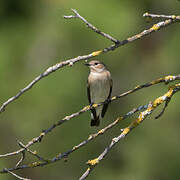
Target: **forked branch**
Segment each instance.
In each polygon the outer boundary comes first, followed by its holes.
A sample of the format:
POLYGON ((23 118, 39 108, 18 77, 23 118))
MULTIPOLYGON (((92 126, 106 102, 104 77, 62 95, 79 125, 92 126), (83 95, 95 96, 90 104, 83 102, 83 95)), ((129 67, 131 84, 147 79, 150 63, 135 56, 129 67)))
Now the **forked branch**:
MULTIPOLYGON (((124 115, 118 118, 113 122, 107 126, 96 133, 89 135, 89 137, 67 151, 59 154, 50 159, 46 159, 41 156, 35 151, 30 150, 29 147, 42 140, 44 136, 48 134, 56 128, 64 123, 69 121, 85 112, 103 105, 108 102, 101 102, 97 104, 93 104, 92 106, 86 106, 77 112, 63 118, 54 123, 54 124, 42 132, 41 131, 40 135, 32 139, 25 145, 22 142, 18 141, 20 148, 19 150, 6 154, 0 155, 0 159, 1 158, 7 157, 15 155, 21 155, 20 159, 17 164, 13 167, 8 169, 7 168, 3 169, 0 173, 9 173, 17 178, 22 179, 27 179, 14 174, 12 171, 20 169, 31 168, 39 166, 44 166, 66 158, 72 153, 77 150, 84 146, 113 127, 121 121, 127 118, 136 112, 141 111, 137 119, 133 121, 130 125, 122 130, 121 134, 117 137, 113 138, 110 144, 98 157, 93 160, 89 160, 87 164, 89 165, 87 171, 82 175, 80 179, 86 179, 91 172, 104 158, 108 153, 119 141, 125 137, 135 128, 149 116, 157 107, 163 103, 166 103, 161 113, 155 118, 159 118, 164 112, 173 95, 180 90, 180 82, 174 86, 170 86, 167 93, 151 102, 146 105, 135 108, 124 115), (26 152, 30 153, 30 154, 38 159, 38 161, 28 164, 21 165, 26 156, 25 157, 26 152)), ((76 63, 83 60, 87 60, 93 57, 98 56, 103 53, 106 53, 114 50, 119 47, 134 41, 142 38, 167 26, 180 21, 180 16, 176 16, 158 15, 146 13, 142 16, 152 18, 161 18, 166 19, 155 24, 150 28, 139 33, 124 40, 120 41, 116 39, 108 34, 103 32, 90 23, 75 10, 72 10, 75 15, 68 16, 64 16, 65 19, 77 18, 86 24, 88 28, 99 34, 103 37, 113 42, 113 44, 103 49, 95 51, 89 54, 62 61, 50 67, 32 81, 24 88, 21 90, 14 96, 10 98, 5 102, 4 102, 0 108, 0 113, 4 111, 7 106, 33 87, 37 83, 42 79, 47 76, 59 69, 60 69, 68 65, 71 66, 76 63)), ((113 97, 109 99, 108 103, 116 100, 120 98, 124 97, 141 89, 152 86, 156 84, 163 83, 168 84, 168 83, 176 80, 180 80, 180 75, 175 76, 169 75, 141 85, 139 85, 132 89, 126 92, 119 95, 113 97)))
MULTIPOLYGON (((23 165, 19 165, 12 168, 7 169, 3 169, 0 173, 7 173, 8 171, 12 171, 20 169, 31 168, 41 166, 41 167, 55 162, 66 158, 73 152, 84 146, 88 143, 93 140, 100 135, 104 134, 107 131, 113 127, 120 122, 120 121, 125 119, 137 112, 146 109, 148 110, 142 112, 139 117, 138 120, 140 117, 143 118, 138 121, 137 120, 130 124, 131 125, 126 128, 121 130, 123 131, 120 136, 122 138, 121 136, 126 136, 125 132, 126 133, 128 134, 131 130, 137 126, 140 122, 144 120, 147 115, 151 114, 154 109, 158 106, 164 102, 169 101, 175 92, 179 91, 179 88, 180 84, 178 84, 175 86, 170 87, 169 91, 164 96, 157 98, 153 103, 150 103, 146 105, 135 108, 123 116, 120 117, 110 124, 96 133, 91 135, 89 135, 88 139, 85 140, 73 147, 69 150, 63 153, 60 153, 51 159, 45 159, 38 155, 37 156, 37 152, 34 152, 28 149, 28 147, 41 140, 42 140, 42 137, 46 135, 45 132, 48 133, 56 127, 62 124, 62 122, 65 122, 71 119, 74 115, 77 116, 84 112, 85 112, 91 108, 90 106, 87 106, 78 112, 73 114, 67 120, 68 116, 65 116, 66 120, 61 120, 55 124, 50 128, 46 130, 37 137, 32 139, 27 145, 23 145, 20 141, 19 143, 22 148, 23 146, 23 148, 19 150, 12 153, 8 153, 3 155, 0 155, 1 158, 9 156, 16 155, 25 151, 30 152, 30 154, 38 158, 41 161, 34 162, 30 164, 23 165)), ((180 79, 180 75, 176 75, 178 76, 167 76, 163 78, 160 78, 145 84, 136 86, 135 88, 126 92, 121 94, 122 95, 115 96, 110 99, 110 102, 118 99, 122 97, 126 96, 143 88, 152 86, 153 85, 164 82, 166 84, 173 81, 178 80, 180 79)), ((103 102, 98 104, 94 104, 93 107, 95 108, 104 104, 106 102, 103 102)), ((85 174, 90 173, 94 167, 93 165, 93 168, 88 168, 88 170, 85 174)))
POLYGON ((175 16, 175 18, 171 18, 153 25, 152 27, 126 39, 121 41, 119 41, 113 38, 109 35, 105 33, 103 33, 91 24, 81 16, 80 16, 76 10, 73 10, 76 15, 77 16, 65 16, 67 19, 67 17, 71 18, 76 17, 80 18, 81 20, 88 24, 91 29, 94 29, 95 32, 109 39, 114 42, 116 43, 114 44, 101 50, 97 50, 91 53, 86 55, 80 56, 60 62, 50 67, 38 76, 32 81, 24 88, 19 91, 15 96, 13 96, 10 98, 5 102, 4 102, 0 108, 0 113, 2 113, 8 105, 17 99, 26 92, 28 91, 37 83, 42 79, 59 69, 60 69, 68 65, 71 66, 76 63, 83 60, 87 60, 96 56, 98 56, 103 53, 108 53, 106 52, 112 51, 119 47, 139 39, 159 30, 170 25, 174 23, 179 22, 179 16, 175 16))
MULTIPOLYGON (((22 148, 16 151, 9 153, 1 155, 0 154, 0 158, 16 155, 17 155, 21 153, 25 150, 31 146, 36 143, 41 142, 41 141, 45 135, 49 134, 52 131, 57 127, 68 121, 69 121, 74 118, 80 115, 85 112, 89 111, 92 108, 96 108, 105 104, 107 102, 101 102, 97 104, 92 104, 94 105, 90 106, 89 105, 84 107, 79 111, 68 116, 66 116, 62 119, 58 121, 48 128, 42 132, 41 132, 39 136, 32 138, 25 146, 24 144, 24 148, 22 148)), ((119 95, 113 97, 108 101, 111 102, 117 100, 120 98, 124 97, 130 94, 142 89, 142 88, 146 88, 157 84, 162 83, 168 84, 168 83, 176 80, 180 80, 180 75, 176 75, 176 76, 169 75, 162 78, 159 78, 150 82, 140 85, 138 85, 132 89, 119 95)))
POLYGON ((152 102, 150 102, 147 109, 139 114, 138 118, 131 123, 128 127, 124 128, 124 129, 118 137, 114 137, 111 142, 100 155, 96 158, 92 160, 89 160, 87 163, 89 166, 85 172, 80 178, 79 180, 83 180, 87 178, 92 171, 105 157, 109 152, 117 143, 128 135, 131 131, 142 123, 157 107, 162 104, 162 103, 167 101, 167 99, 170 100, 174 94, 180 90, 180 83, 173 86, 169 87, 169 89, 167 93, 166 93, 162 96, 157 98, 152 102))

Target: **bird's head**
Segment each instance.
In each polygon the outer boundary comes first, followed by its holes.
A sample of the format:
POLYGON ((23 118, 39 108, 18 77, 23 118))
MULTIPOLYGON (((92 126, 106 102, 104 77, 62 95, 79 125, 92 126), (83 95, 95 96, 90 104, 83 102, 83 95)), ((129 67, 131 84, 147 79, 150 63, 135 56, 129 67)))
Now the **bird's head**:
POLYGON ((106 68, 104 64, 99 61, 95 60, 91 60, 93 61, 89 61, 91 62, 84 64, 90 68, 91 72, 101 72, 105 70, 106 68))

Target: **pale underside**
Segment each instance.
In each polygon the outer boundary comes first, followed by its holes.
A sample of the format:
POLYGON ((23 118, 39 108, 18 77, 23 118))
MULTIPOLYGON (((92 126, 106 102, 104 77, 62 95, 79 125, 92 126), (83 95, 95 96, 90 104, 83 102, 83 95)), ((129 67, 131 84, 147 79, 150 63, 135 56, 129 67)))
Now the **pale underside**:
MULTIPOLYGON (((91 102, 94 103, 98 103, 103 102, 108 98, 110 91, 111 85, 111 81, 110 74, 107 70, 106 72, 97 73, 95 72, 91 72, 89 76, 88 81, 90 85, 90 92, 91 102)), ((101 111, 102 113, 103 106, 101 106, 96 108, 96 113, 97 117, 102 118, 101 115, 101 111)), ((92 112, 91 115, 92 116, 93 116, 92 112)), ((92 118, 93 120, 93 117, 92 118)))

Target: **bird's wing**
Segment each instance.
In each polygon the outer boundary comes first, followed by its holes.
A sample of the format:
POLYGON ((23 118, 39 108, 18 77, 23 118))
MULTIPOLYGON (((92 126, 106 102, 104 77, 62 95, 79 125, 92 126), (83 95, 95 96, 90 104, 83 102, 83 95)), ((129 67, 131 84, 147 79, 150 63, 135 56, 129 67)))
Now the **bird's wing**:
MULTIPOLYGON (((102 113, 101 114, 102 119, 103 118, 107 110, 109 103, 107 103, 103 105, 102 113)), ((111 96, 113 83, 111 76, 110 79, 110 85, 109 94, 107 98, 108 100, 111 96)))
MULTIPOLYGON (((91 101, 90 91, 90 87, 88 82, 87 84, 87 94, 90 105, 94 102, 91 101)), ((94 119, 97 119, 96 111, 95 108, 92 108, 91 111, 93 115, 94 119)))

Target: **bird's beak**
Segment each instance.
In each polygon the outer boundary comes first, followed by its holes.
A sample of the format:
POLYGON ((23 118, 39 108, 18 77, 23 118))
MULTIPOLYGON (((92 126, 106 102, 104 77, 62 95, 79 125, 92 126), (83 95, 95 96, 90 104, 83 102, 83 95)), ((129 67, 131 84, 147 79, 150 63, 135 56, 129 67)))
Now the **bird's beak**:
POLYGON ((83 65, 90 66, 90 64, 88 63, 86 63, 83 65))

